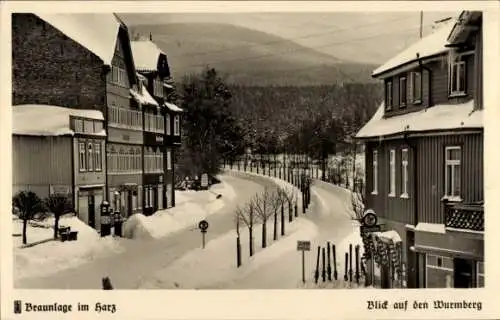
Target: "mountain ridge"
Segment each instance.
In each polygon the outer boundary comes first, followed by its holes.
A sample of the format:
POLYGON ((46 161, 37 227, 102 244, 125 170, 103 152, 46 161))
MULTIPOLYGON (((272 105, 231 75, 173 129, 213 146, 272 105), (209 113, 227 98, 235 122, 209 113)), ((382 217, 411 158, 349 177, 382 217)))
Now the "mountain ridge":
POLYGON ((170 23, 158 25, 136 25, 129 27, 133 38, 139 36, 146 37, 151 33, 154 42, 167 54, 174 78, 179 81, 187 74, 199 72, 205 67, 212 67, 225 76, 229 83, 248 85, 296 85, 300 86, 344 83, 349 82, 369 83, 374 81, 371 77, 371 72, 376 66, 372 64, 366 64, 342 60, 335 57, 298 44, 291 40, 260 31, 243 27, 220 23, 170 23))

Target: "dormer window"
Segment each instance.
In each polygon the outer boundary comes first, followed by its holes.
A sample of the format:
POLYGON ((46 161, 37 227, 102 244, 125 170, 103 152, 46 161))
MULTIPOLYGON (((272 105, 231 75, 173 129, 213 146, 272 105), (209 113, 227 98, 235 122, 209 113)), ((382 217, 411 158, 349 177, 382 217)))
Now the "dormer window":
POLYGON ((405 77, 400 77, 399 84, 399 104, 400 108, 402 108, 406 107, 407 97, 407 78, 405 77))
POLYGON ((463 59, 459 59, 451 62, 449 72, 449 77, 450 95, 455 96, 466 95, 465 89, 466 81, 466 63, 463 59))
POLYGON ((391 110, 392 108, 393 100, 393 96, 392 81, 388 80, 390 81, 386 81, 385 96, 385 109, 387 110, 391 110))

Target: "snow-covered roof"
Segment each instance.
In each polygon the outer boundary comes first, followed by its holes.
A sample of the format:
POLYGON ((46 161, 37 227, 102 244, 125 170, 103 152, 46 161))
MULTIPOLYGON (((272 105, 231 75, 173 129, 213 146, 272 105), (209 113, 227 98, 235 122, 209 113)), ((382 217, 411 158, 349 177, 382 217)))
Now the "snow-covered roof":
POLYGON ((142 86, 142 88, 141 92, 136 91, 130 88, 130 92, 133 98, 140 102, 142 104, 147 104, 151 105, 156 106, 158 107, 159 105, 156 100, 152 97, 144 86, 142 86))
POLYGON ((423 110, 386 118, 383 117, 384 113, 384 103, 382 103, 374 115, 357 133, 356 138, 362 138, 379 137, 406 132, 410 133, 437 130, 447 130, 467 128, 483 128, 483 114, 482 110, 473 110, 473 99, 465 103, 450 105, 436 105, 423 110))
POLYGON ((185 111, 183 109, 179 107, 174 104, 167 102, 165 102, 164 105, 170 110, 174 112, 181 112, 185 111))
POLYGON ((170 89, 175 88, 173 86, 169 84, 164 82, 163 85, 165 87, 170 89))
POLYGON ((67 36, 92 52, 102 60, 105 65, 110 65, 115 51, 116 43, 119 29, 121 25, 113 13, 74 13, 70 14, 64 13, 36 13, 36 15, 59 30, 67 36))
POLYGON ((165 53, 153 42, 149 40, 138 40, 136 41, 131 41, 131 46, 135 64, 137 70, 157 70, 158 60, 160 55, 165 53))
MULTIPOLYGON (((20 135, 50 136, 69 135, 73 135, 74 133, 70 126, 70 116, 86 118, 96 120, 104 120, 102 112, 97 110, 80 109, 76 109, 57 106, 45 105, 17 105, 12 107, 13 113, 13 122, 12 133, 20 135)), ((96 134, 100 136, 105 136, 105 130, 96 134)))
POLYGON ((432 33, 424 37, 384 63, 372 72, 372 76, 375 77, 385 72, 403 65, 417 60, 417 53, 420 58, 427 58, 447 51, 449 49, 445 47, 449 35, 455 25, 456 19, 450 19, 432 33))

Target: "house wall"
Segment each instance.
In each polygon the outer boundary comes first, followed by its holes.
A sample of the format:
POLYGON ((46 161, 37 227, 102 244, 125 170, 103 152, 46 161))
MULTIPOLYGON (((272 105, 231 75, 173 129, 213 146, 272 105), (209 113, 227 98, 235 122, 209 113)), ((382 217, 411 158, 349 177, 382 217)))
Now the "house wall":
POLYGON ((12 78, 13 104, 46 104, 85 109, 96 109, 103 110, 105 105, 105 79, 103 73, 103 63, 99 58, 85 48, 33 14, 21 13, 12 13, 12 78))
POLYGON ((416 167, 414 150, 409 148, 408 180, 409 200, 398 197, 401 193, 401 148, 409 147, 401 140, 389 140, 382 143, 374 142, 367 143, 365 160, 366 172, 366 206, 373 209, 379 216, 392 221, 410 224, 414 225, 415 200, 414 175, 416 170, 417 174, 418 222, 443 223, 444 219, 444 207, 441 200, 445 192, 445 147, 457 145, 462 147, 461 172, 461 185, 462 197, 465 202, 479 201, 484 199, 483 189, 483 135, 479 132, 475 134, 452 134, 414 138, 417 151, 416 167), (389 197, 389 149, 396 149, 396 197, 389 197), (373 196, 373 150, 378 150, 378 194, 373 196))
POLYGON ((445 135, 419 138, 418 143, 417 167, 418 177, 417 181, 419 202, 418 218, 420 222, 439 223, 443 223, 444 219, 444 207, 441 200, 445 192, 445 146, 459 145, 462 149, 461 170, 461 191, 464 202, 470 202, 479 201, 484 199, 483 174, 484 174, 483 163, 483 136, 480 132, 476 134, 450 135, 445 135))
POLYGON ((72 137, 67 136, 53 137, 25 136, 13 135, 12 142, 13 194, 23 190, 30 190, 36 193, 40 197, 45 197, 49 195, 50 185, 60 186, 71 190, 72 182, 72 165, 71 161, 72 147, 72 137))
POLYGON ((392 81, 393 85, 393 93, 392 97, 393 103, 392 110, 385 112, 385 116, 394 116, 416 111, 438 104, 457 104, 466 102, 473 98, 475 94, 475 61, 474 54, 470 54, 463 57, 466 62, 466 95, 459 97, 449 97, 449 80, 448 59, 447 55, 440 56, 438 61, 432 61, 425 64, 426 69, 427 67, 430 71, 424 69, 416 68, 402 72, 398 74, 384 79, 385 82, 392 81), (412 71, 422 71, 422 102, 417 104, 409 100, 410 96, 411 84, 410 79, 412 71), (407 102, 405 107, 400 108, 399 93, 399 82, 401 77, 407 77, 407 102))

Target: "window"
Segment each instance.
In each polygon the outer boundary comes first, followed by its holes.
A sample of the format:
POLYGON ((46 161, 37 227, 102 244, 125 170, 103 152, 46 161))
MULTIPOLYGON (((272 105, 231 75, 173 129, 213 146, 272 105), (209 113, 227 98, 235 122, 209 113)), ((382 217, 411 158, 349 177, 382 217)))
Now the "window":
POLYGON ((412 74, 411 81, 411 85, 412 89, 411 92, 413 103, 421 103, 422 101, 422 76, 421 72, 413 72, 412 74))
POLYGON ((149 189, 149 197, 148 195, 149 201, 148 200, 149 207, 153 207, 154 191, 152 187, 147 188, 149 189))
POLYGON ((86 171, 86 164, 87 160, 86 155, 86 149, 85 144, 84 142, 80 142, 79 145, 79 171, 81 172, 86 171))
POLYGON ((108 203, 110 204, 110 208, 113 213, 115 210, 114 192, 114 189, 110 189, 109 194, 108 203))
POLYGON ((460 195, 461 189, 461 148, 458 146, 451 146, 445 148, 445 197, 450 201, 461 201, 460 195))
POLYGON ((480 261, 478 261, 476 265, 476 273, 477 283, 477 287, 484 287, 484 262, 480 261))
POLYGON ((116 106, 114 102, 113 102, 111 107, 109 107, 109 113, 108 113, 110 117, 109 121, 109 125, 114 127, 123 128, 129 129, 142 130, 142 114, 140 111, 128 109, 116 106))
POLYGON ((110 80, 111 82, 121 86, 128 87, 129 83, 128 82, 128 76, 126 70, 118 67, 116 66, 111 66, 111 78, 110 80))
POLYGON ((445 270, 453 272, 453 262, 452 258, 442 256, 427 254, 426 264, 428 268, 438 269, 445 270))
POLYGON ((141 209, 142 208, 143 192, 143 188, 142 186, 138 186, 138 209, 141 209))
POLYGON ((392 81, 388 81, 386 82, 385 97, 385 101, 386 105, 385 106, 386 110, 390 110, 392 109, 393 99, 392 81))
POLYGON ((132 196, 132 210, 136 210, 137 208, 137 195, 133 193, 132 196))
POLYGON ((393 148, 390 152, 389 156, 390 158, 389 164, 390 168, 389 169, 389 173, 390 189, 389 196, 394 197, 396 192, 395 187, 395 172, 396 174, 395 165, 395 151, 393 148))
POLYGON ((408 192, 408 148, 407 150, 406 148, 401 150, 401 197, 403 198, 407 198, 409 197, 408 192))
POLYGON ((158 97, 163 97, 163 85, 161 81, 155 79, 153 83, 154 87, 153 88, 153 94, 158 97))
POLYGON ((87 153, 88 151, 87 157, 87 161, 88 171, 93 171, 94 163, 93 146, 93 145, 90 141, 87 146, 87 153))
POLYGON ((94 131, 94 125, 93 121, 89 120, 85 120, 84 123, 84 132, 87 133, 93 133, 94 131))
POLYGON ((175 136, 179 136, 180 134, 180 117, 179 115, 175 115, 174 118, 174 134, 175 136))
POLYGON ((407 81, 406 77, 401 77, 399 81, 399 105, 401 108, 406 106, 407 98, 407 81))
POLYGON ((166 135, 171 135, 171 125, 170 114, 167 113, 166 116, 166 135))
POLYGON ((83 124, 83 120, 81 119, 74 119, 74 131, 79 133, 84 132, 83 124))
POLYGON ((168 149, 167 152, 167 170, 172 170, 172 153, 170 149, 168 149))
POLYGON ((96 133, 100 133, 103 129, 103 123, 100 121, 94 121, 94 132, 96 133))
POLYGON ((95 165, 95 170, 97 171, 101 171, 102 169, 102 161, 101 148, 101 144, 99 143, 94 143, 94 147, 95 165))
POLYGON ((450 95, 461 95, 465 94, 465 74, 466 64, 464 60, 459 60, 451 63, 450 68, 450 74, 449 78, 450 88, 450 95))

